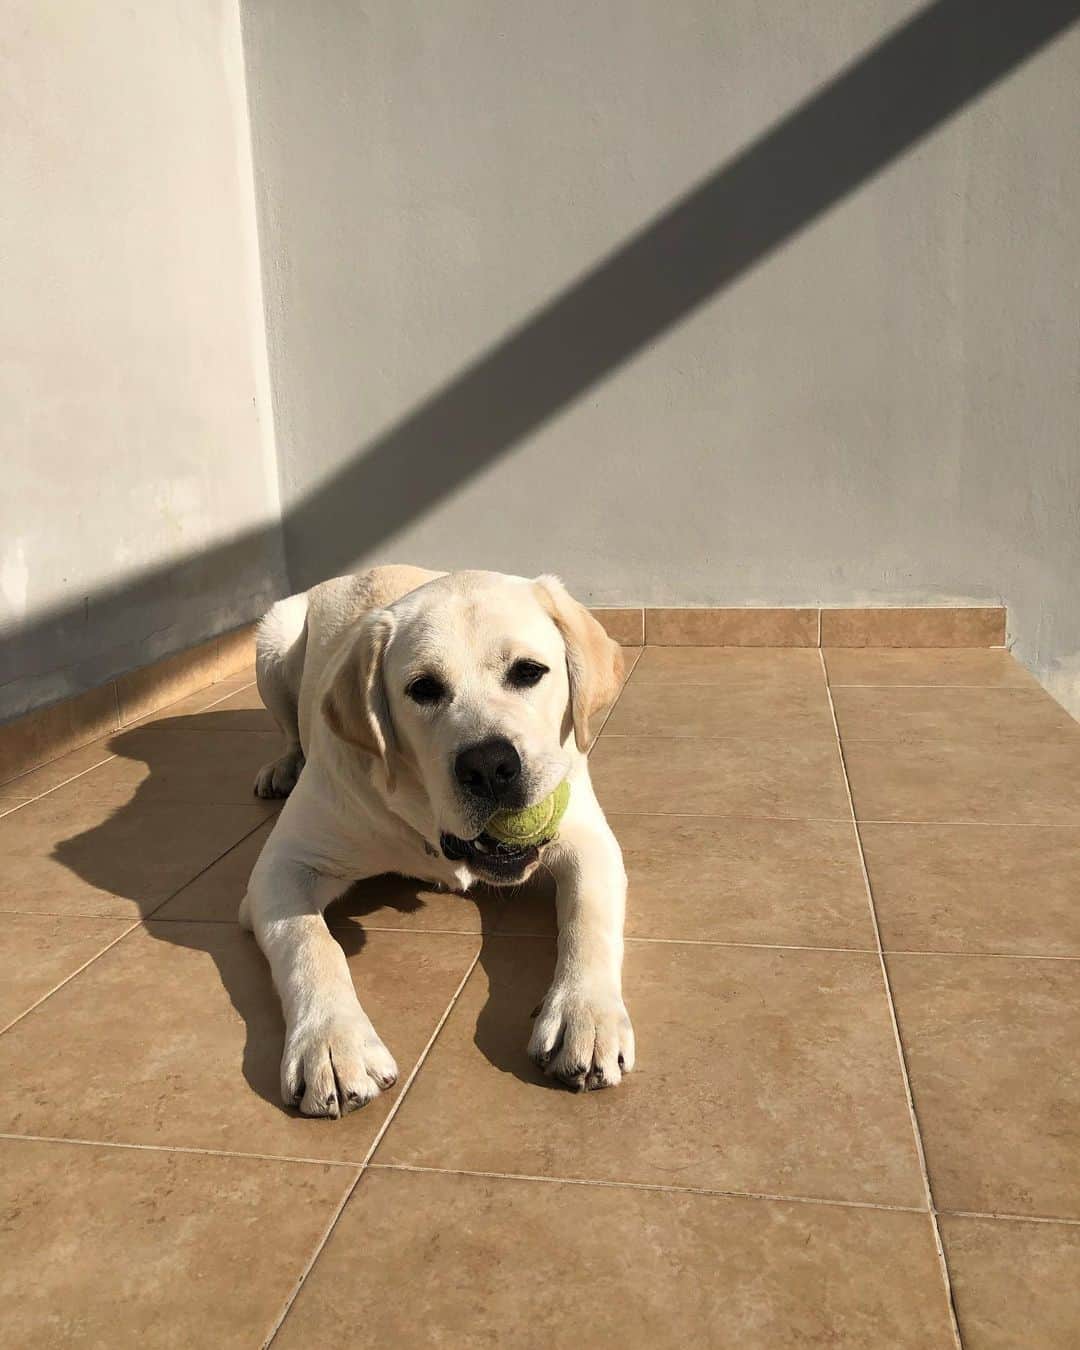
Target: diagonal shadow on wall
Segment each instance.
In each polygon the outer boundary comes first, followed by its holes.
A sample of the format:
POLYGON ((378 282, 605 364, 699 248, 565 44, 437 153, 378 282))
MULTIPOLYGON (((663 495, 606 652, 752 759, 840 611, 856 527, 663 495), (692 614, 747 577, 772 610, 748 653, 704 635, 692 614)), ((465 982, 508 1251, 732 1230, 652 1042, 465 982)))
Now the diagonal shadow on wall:
MULTIPOLYGON (((547 419, 762 260, 1064 30, 1080 16, 1080 0, 937 0, 881 42, 629 240, 386 433, 360 450, 330 478, 285 511, 282 523, 289 586, 298 590, 346 567, 352 558, 375 547, 515 446, 547 419)), ((11 641, 0 679, 71 664, 81 633, 92 630, 97 647, 120 645, 134 615, 146 614, 146 632, 160 625, 161 605, 174 609, 180 596, 208 596, 229 575, 258 572, 277 545, 276 528, 266 527, 103 590, 77 606, 37 616, 11 641)))

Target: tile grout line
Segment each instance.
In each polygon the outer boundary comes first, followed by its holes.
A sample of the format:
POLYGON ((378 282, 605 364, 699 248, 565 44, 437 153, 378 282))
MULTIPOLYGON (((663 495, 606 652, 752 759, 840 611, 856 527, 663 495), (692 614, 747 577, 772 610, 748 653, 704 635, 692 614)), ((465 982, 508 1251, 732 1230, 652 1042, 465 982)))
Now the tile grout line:
POLYGON ((861 683, 838 681, 829 686, 836 689, 853 689, 930 690, 937 692, 947 692, 951 690, 968 690, 977 689, 1011 693, 1036 694, 1052 698, 1039 686, 972 683, 953 683, 949 684, 931 683, 889 683, 885 682, 861 683))
MULTIPOLYGON (((627 932, 624 941, 641 944, 705 946, 741 950, 792 951, 877 956, 876 947, 760 942, 661 936, 627 932)), ((357 926, 365 932, 396 933, 420 939, 429 936, 458 936, 500 940, 507 939, 545 940, 555 937, 554 931, 528 930, 483 931, 478 929, 420 928, 360 922, 357 926)), ((882 948, 886 956, 958 958, 979 958, 1014 961, 1080 961, 1080 952, 1067 954, 978 950, 891 948, 882 948)), ((95 923, 123 923, 124 919, 106 915, 70 915, 60 911, 8 908, 0 904, 0 916, 21 917, 36 919, 82 920, 95 923)), ((116 936, 115 942, 127 935, 131 928, 150 921, 156 924, 235 926, 236 919, 181 916, 173 918, 157 917, 154 909, 116 936)), ((262 826, 257 826, 207 866, 207 870, 218 863, 262 826)), ((160 902, 159 908, 168 904, 197 879, 201 873, 184 883, 177 892, 160 902)), ((331 933, 349 920, 344 919, 329 923, 331 933)), ((0 1027, 1 1034, 8 1027, 0 1027)))
MULTIPOLYGON (((640 1190, 681 1195, 695 1195, 761 1201, 768 1203, 789 1203, 872 1210, 925 1216, 927 1212, 923 1207, 885 1204, 876 1202, 764 1192, 747 1191, 618 1180, 562 1177, 457 1168, 445 1168, 403 1163, 383 1163, 371 1162, 369 1169, 497 1179, 560 1185, 596 1186, 620 1190, 640 1190)), ((1080 1218, 955 1210, 946 1208, 936 1211, 949 1217, 973 1218, 1008 1223, 1034 1223, 1080 1227, 1080 1218)))
MULTIPOLYGON (((17 810, 36 802, 118 758, 118 754, 107 754, 103 759, 94 764, 28 799, 19 801, 6 810, 0 810, 0 820, 17 810)), ((207 711, 226 699, 251 687, 256 681, 252 681, 248 684, 229 692, 196 711, 200 714, 207 711)), ((118 726, 108 733, 109 737, 121 734, 130 729, 134 729, 135 723, 123 724, 118 722, 118 726)), ((195 695, 191 694, 183 696, 169 704, 165 705, 154 714, 148 715, 148 720, 178 703, 195 695)), ((28 771, 27 774, 37 772, 47 767, 63 756, 58 757, 28 771)), ((15 779, 7 780, 3 786, 7 786, 18 781, 19 774, 15 779)), ((72 754, 85 747, 77 747, 72 754)), ((213 684, 205 688, 212 689, 213 684)), ((119 719, 119 704, 117 706, 119 719)))
POLYGON ((1080 954, 1053 954, 970 950, 957 950, 886 948, 884 953, 889 956, 944 957, 950 958, 981 957, 987 959, 1033 961, 1080 961, 1080 954))
POLYGON ((346 1206, 357 1188, 377 1149, 405 1099, 443 1027, 450 1016, 479 960, 483 944, 479 941, 474 956, 390 1109, 359 1164, 356 1175, 336 1209, 276 1320, 262 1343, 261 1350, 268 1350, 290 1313, 298 1296, 331 1236, 346 1206))
MULTIPOLYGON (((94 771, 117 758, 116 754, 110 754, 100 761, 77 773, 50 788, 28 799, 16 802, 10 809, 0 812, 0 818, 4 818, 16 811, 41 800, 45 797, 94 771)), ((119 734, 115 732, 109 734, 119 734)))
POLYGON ((141 925, 141 917, 133 922, 106 945, 76 969, 0 1028, 0 1036, 5 1034, 69 983, 141 925))
POLYGON ((287 1298, 283 1309, 262 1341, 260 1350, 267 1350, 275 1338, 311 1272, 315 1263, 331 1236, 346 1206, 356 1190, 365 1171, 364 1163, 356 1167, 355 1174, 332 1213, 321 1237, 317 1240, 313 1254, 302 1270, 291 1293, 287 1298))
POLYGON ((958 1210, 946 1208, 938 1212, 949 1217, 968 1218, 1001 1222, 1020 1222, 1044 1224, 1057 1224, 1069 1226, 1080 1227, 1080 1218, 1069 1218, 1056 1216, 1034 1215, 1026 1215, 1009 1212, 989 1212, 958 1210))
POLYGON ((940 820, 934 819, 920 820, 864 818, 858 822, 862 825, 889 826, 916 828, 987 828, 1070 830, 1080 830, 1080 820, 1073 824, 1040 821, 996 820, 940 820))
POLYGON ((362 1168, 368 1165, 406 1097, 442 1030, 457 1004, 479 961, 483 943, 481 935, 475 935, 479 938, 476 952, 420 1054, 395 1101, 372 1141, 361 1162, 362 1168))
MULTIPOLYGON (((272 820, 276 820, 276 815, 269 815, 248 830, 209 862, 151 909, 141 916, 140 922, 145 925, 157 912, 181 894, 183 890, 192 885, 208 871, 219 863, 272 820)), ((200 922, 197 920, 186 920, 183 922, 200 922)), ((234 918, 231 922, 237 923, 238 919, 234 918)), ((226 921, 212 921, 229 923, 231 921, 226 921)), ((182 920, 175 920, 171 922, 182 922, 182 920)))
MULTIPOLYGON (((624 816, 654 816, 664 818, 711 820, 733 820, 753 823, 759 821, 792 824, 849 824, 850 820, 845 817, 783 816, 737 813, 638 811, 622 808, 606 812, 609 817, 624 816)), ((944 820, 934 819, 918 820, 875 818, 862 818, 859 823, 865 825, 899 826, 917 828, 934 828, 938 827, 1044 829, 1057 830, 1080 830, 1080 820, 1074 824, 1037 821, 944 820)), ((609 741, 617 738, 609 732, 609 741)), ((628 736, 617 739, 638 739, 628 736)))
POLYGON ((33 1142, 96 1148, 105 1148, 162 1153, 202 1156, 305 1165, 328 1166, 345 1169, 356 1169, 361 1165, 353 1161, 297 1155, 285 1155, 171 1144, 150 1144, 135 1142, 91 1139, 78 1137, 48 1136, 0 1132, 0 1140, 15 1142, 33 1142))
POLYGON ((924 1189, 954 1343, 957 1350, 963 1350, 950 1275, 937 1216, 916 1109, 887 966, 881 940, 880 928, 864 853, 840 733, 824 658, 821 653, 821 662, 844 784, 850 811, 850 821, 855 840, 877 952, 878 959, 915 1146, 924 1189))
MULTIPOLYGON (((844 947, 786 943, 742 942, 717 939, 669 938, 632 934, 625 934, 625 941, 648 944, 671 945, 687 945, 731 948, 739 950, 796 951, 836 954, 876 955, 876 949, 865 947, 844 947)), ((529 936, 526 934, 493 934, 493 936, 529 936)))
MULTIPOLYGON (((146 914, 140 916, 110 942, 0 1029, 0 1037, 7 1032, 138 928, 144 928, 148 918, 225 857, 265 824, 265 820, 260 822, 227 847, 146 914)), ((89 916, 50 915, 41 914, 33 917, 69 918, 74 917, 96 917, 89 916)))
MULTIPOLYGON (((652 816, 664 818, 711 820, 731 820, 751 822, 759 821, 795 824, 803 823, 845 825, 849 823, 845 817, 774 816, 747 814, 725 814, 689 812, 636 811, 625 809, 610 809, 605 813, 608 817, 629 816, 652 816)), ((609 741, 616 738, 609 733, 609 741)), ((948 822, 928 822, 935 824, 948 822)), ((631 737, 619 739, 637 739, 631 737)))
POLYGON ((368 1169, 408 1172, 431 1175, 448 1175, 543 1184, 606 1188, 620 1190, 635 1190, 668 1194, 706 1196, 780 1203, 801 1204, 863 1209, 924 1215, 926 1211, 921 1207, 883 1204, 876 1202, 763 1192, 731 1190, 720 1188, 679 1186, 657 1182, 653 1183, 592 1178, 559 1177, 462 1168, 444 1168, 404 1163, 379 1163, 371 1162, 368 1169))
MULTIPOLYGON (((609 740, 633 741, 648 740, 707 742, 738 742, 744 744, 767 744, 772 743, 790 745, 793 738, 784 732, 777 732, 773 737, 741 735, 712 735, 691 731, 683 733, 665 733, 661 735, 644 734, 635 732, 608 732, 609 740)), ((813 737, 806 737, 807 741, 815 739, 827 744, 829 737, 825 732, 815 733, 813 737)), ((894 744, 895 742, 876 742, 872 743, 894 744)))
POLYGON ((641 654, 644 650, 644 645, 630 668, 626 673, 621 686, 615 698, 610 705, 602 722, 592 737, 586 753, 586 759, 590 756, 623 695, 630 681, 632 675, 641 658, 641 654))
MULTIPOLYGON (((805 745, 819 738, 819 733, 796 738, 779 730, 771 736, 764 735, 755 737, 744 734, 713 734, 689 731, 680 733, 668 732, 661 734, 631 732, 608 732, 609 740, 648 740, 738 743, 749 744, 791 744, 793 739, 801 739, 805 745)), ((902 735, 887 736, 849 735, 845 738, 848 744, 881 745, 892 747, 927 746, 958 746, 962 749, 970 747, 962 740, 951 741, 943 733, 922 736, 902 735)), ((978 745, 998 748, 1019 745, 1050 743, 1060 744, 1063 730, 1058 728, 1037 734, 1030 733, 982 737, 978 745)), ((821 739, 829 739, 822 734, 821 739)))
MULTIPOLYGON (((228 682, 237 676, 228 675, 203 687, 203 690, 194 690, 171 701, 155 711, 121 724, 120 730, 130 729, 139 724, 148 724, 177 704, 186 701, 202 692, 212 690, 216 685, 228 682)), ((194 716, 199 715, 220 703, 255 686, 258 680, 253 678, 244 684, 229 690, 205 705, 193 711, 190 715, 194 716)))
MULTIPOLYGON (((195 690, 174 700, 151 713, 146 714, 142 717, 133 719, 120 727, 121 732, 138 727, 147 727, 161 715, 166 713, 177 704, 188 700, 203 691, 195 690)), ((246 683, 229 690, 200 708, 193 710, 189 715, 198 716, 230 698, 255 686, 258 682, 253 679, 246 683)), ((235 677, 227 676, 221 680, 204 687, 204 691, 210 691, 218 684, 225 683, 235 677)))
MULTIPOLYGON (((349 1160, 172 1145, 0 1132, 0 1140, 15 1143, 42 1143, 63 1146, 100 1148, 198 1156, 337 1168, 344 1171, 377 1170, 485 1178, 557 1185, 595 1186, 619 1190, 640 1190, 681 1195, 696 1195, 762 1201, 768 1203, 796 1203, 923 1215, 927 1212, 921 1207, 780 1193, 746 1191, 621 1180, 579 1178, 510 1173, 459 1168, 443 1168, 403 1163, 369 1163, 365 1165, 349 1160)), ((945 1207, 937 1211, 939 1215, 1006 1223, 1028 1223, 1080 1227, 1080 1218, 1004 1212, 959 1210, 945 1207)))

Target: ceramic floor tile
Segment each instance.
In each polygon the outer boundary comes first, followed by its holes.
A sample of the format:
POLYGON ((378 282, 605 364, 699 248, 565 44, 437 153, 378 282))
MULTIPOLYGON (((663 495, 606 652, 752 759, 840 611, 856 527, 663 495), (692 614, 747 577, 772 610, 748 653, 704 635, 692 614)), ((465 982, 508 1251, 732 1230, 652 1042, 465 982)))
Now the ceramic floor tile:
MULTIPOLYGON (((849 822, 767 821, 612 814, 607 818, 622 848, 629 881, 626 930, 629 935, 652 938, 873 949, 874 939, 853 828, 849 822)), ((554 887, 536 882, 506 897, 494 911, 494 928, 501 933, 543 933, 555 929, 554 887)))
POLYGON ((1031 826, 971 825, 954 826, 863 824, 860 830, 884 947, 920 951, 958 951, 1026 955, 1080 956, 1080 905, 1076 904, 1080 868, 1080 828, 1031 826))
POLYGON ((624 687, 637 667, 644 649, 640 647, 622 647, 623 667, 621 685, 624 687))
POLYGON ((346 1326, 356 1346, 469 1346, 509 1344, 529 1348, 738 1346, 742 1350, 774 1350, 780 1346, 888 1347, 892 1350, 946 1350, 953 1344, 928 1219, 921 1214, 371 1169, 358 1186, 274 1344, 283 1350, 333 1341, 346 1326))
POLYGON ((253 669, 235 674, 213 684, 209 685, 124 725, 123 729, 128 730, 133 727, 153 724, 160 721, 168 721, 177 717, 187 717, 211 709, 214 705, 236 693, 246 690, 248 686, 254 687, 255 674, 253 669))
POLYGON ((5 973, 0 989, 0 1028, 22 1013, 124 933, 131 921, 90 919, 74 917, 60 919, 45 915, 16 914, 4 914, 0 922, 0 967, 5 973))
POLYGON ((0 815, 6 814, 13 810, 26 805, 32 798, 7 794, 0 792, 0 815))
POLYGON ((151 911, 234 845, 267 817, 261 802, 240 805, 206 805, 111 801, 70 784, 0 819, 0 857, 4 860, 0 883, 0 911, 110 918, 136 918, 151 911))
MULTIPOLYGON (((373 878, 353 885, 327 912, 329 922, 357 934, 368 928, 397 929, 419 931, 441 930, 461 932, 481 932, 483 895, 465 896, 437 889, 416 880, 390 875, 373 878)), ((154 921, 200 921, 236 923, 239 904, 245 892, 250 874, 274 824, 267 822, 154 912, 154 921)))
POLYGON ((69 785, 69 791, 100 800, 139 803, 256 803, 266 815, 279 808, 280 803, 259 802, 252 790, 257 769, 280 752, 280 733, 255 731, 236 725, 250 715, 244 711, 214 712, 204 714, 215 719, 213 725, 189 731, 181 718, 164 719, 120 732, 108 742, 115 759, 69 785))
POLYGON ((888 966, 936 1203, 944 1209, 1080 1218, 1080 1072, 1075 1051, 1080 1041, 1080 962, 1005 958, 890 955, 888 966))
POLYGON ((71 779, 94 769, 111 758, 113 753, 108 747, 108 737, 71 752, 0 786, 0 812, 11 799, 29 800, 56 789, 71 779))
POLYGON ((837 721, 844 744, 857 740, 897 742, 931 740, 982 745, 1014 741, 1019 748, 1049 739, 1080 744, 1080 725, 1043 690, 1004 688, 836 688, 832 689, 837 721))
MULTIPOLYGON (((279 1072, 284 1027, 268 969, 251 935, 228 924, 149 923, 148 929, 134 932, 0 1038, 0 1068, 6 1091, 0 1106, 0 1130, 15 1133, 359 1161, 363 1156, 400 1088, 336 1122, 303 1118, 279 1105, 279 1072)), ((341 932, 363 1006, 397 1059, 404 1082, 475 954, 477 940, 463 935, 341 932)))
POLYGON ((642 648, 629 648, 623 647, 622 652, 624 665, 620 685, 620 693, 609 703, 598 709, 589 720, 590 736, 587 751, 591 750, 617 703, 636 665, 641 653, 642 648))
POLYGON ((266 820, 183 888, 154 913, 155 920, 170 920, 236 923, 240 903, 246 891, 247 883, 254 865, 274 826, 274 820, 266 820))
POLYGON ((865 741, 845 742, 844 752, 858 819, 942 823, 952 822, 1080 825, 1080 740, 1071 737, 1067 742, 1040 742, 1037 746, 956 744, 928 741, 893 744, 865 741))
POLYGON ((630 942, 627 951, 624 989, 638 1037, 638 1067, 619 1088, 576 1096, 552 1084, 526 1057, 531 1012, 545 993, 553 965, 553 945, 546 939, 488 938, 476 969, 376 1155, 379 1161, 558 1177, 632 1181, 921 1206, 923 1193, 880 972, 873 956, 630 942))
POLYGON ((756 741, 819 738, 835 734, 824 681, 814 684, 795 684, 782 688, 761 689, 751 685, 711 686, 627 684, 603 731, 606 737, 623 736, 677 737, 700 739, 723 737, 751 738, 756 741))
POLYGON ((210 694, 220 691, 212 702, 204 701, 201 705, 194 699, 175 704, 147 723, 159 729, 194 730, 226 728, 230 731, 267 731, 281 736, 273 717, 265 707, 254 683, 237 683, 234 693, 217 685, 205 693, 210 694))
POLYGON ((845 820, 850 814, 835 737, 817 738, 788 743, 733 739, 700 742, 690 739, 608 737, 602 734, 590 758, 590 773, 603 809, 610 813, 727 815, 845 820))
POLYGON ((928 648, 910 650, 890 648, 832 648, 824 651, 830 685, 838 686, 971 686, 1039 688, 1038 682, 1009 652, 1000 649, 928 648))
POLYGON ((965 1350, 1015 1350, 1020 1347, 1042 1350, 1076 1350, 1080 1325, 1080 1226, 1025 1222, 1007 1222, 942 1215, 940 1223, 965 1350))
POLYGON ((263 707, 250 676, 246 673, 210 686, 124 727, 0 785, 0 811, 9 799, 27 800, 49 791, 121 754, 122 747, 139 747, 139 741, 118 741, 138 728, 197 730, 274 730, 273 720, 263 707), (215 716, 218 706, 228 717, 215 716))
POLYGON ((821 686, 824 682, 819 652, 815 649, 791 648, 695 647, 647 647, 633 671, 633 685, 651 684, 674 685, 678 684, 727 686, 746 684, 762 689, 798 685, 821 686))
POLYGON ((268 1334, 355 1173, 348 1168, 39 1142, 0 1141, 0 1343, 25 1350, 79 1346, 255 1347, 268 1334))

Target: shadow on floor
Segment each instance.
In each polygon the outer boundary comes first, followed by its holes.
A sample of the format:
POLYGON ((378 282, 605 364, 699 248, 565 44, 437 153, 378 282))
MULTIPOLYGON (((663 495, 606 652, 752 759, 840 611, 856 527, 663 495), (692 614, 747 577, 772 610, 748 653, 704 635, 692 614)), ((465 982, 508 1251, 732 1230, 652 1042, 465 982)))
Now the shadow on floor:
MULTIPOLYGON (((155 939, 205 953, 213 959, 219 978, 246 1030, 241 1072, 252 1090, 281 1109, 278 1072, 285 1028, 269 970, 253 938, 236 925, 236 914, 250 870, 267 835, 265 826, 237 826, 236 837, 217 842, 195 841, 189 820, 193 803, 216 803, 220 813, 258 804, 249 787, 266 754, 267 738, 244 727, 244 712, 210 710, 191 717, 165 718, 115 735, 107 746, 118 758, 145 765, 145 775, 133 786, 132 795, 100 823, 55 845, 53 857, 92 887, 132 901, 134 913, 152 922, 148 930, 155 939), (176 907, 177 893, 190 893, 205 887, 195 910, 176 907), (153 865, 178 878, 164 896, 153 865)), ((490 991, 477 1020, 475 1043, 495 1068, 538 1086, 552 1085, 526 1058, 531 1013, 546 992, 555 957, 552 938, 515 939, 497 935, 509 905, 535 907, 538 914, 555 900, 550 882, 540 882, 510 895, 485 892, 461 900, 462 905, 475 904, 481 916, 481 963, 490 991)), ((430 883, 386 875, 358 882, 326 911, 333 933, 350 959, 362 953, 368 941, 365 919, 381 910, 379 928, 393 927, 422 939, 425 929, 409 923, 435 896, 430 883)), ((392 1046, 393 1025, 378 1028, 392 1046)), ((276 813, 268 804, 265 824, 270 825, 276 813)), ((363 1002, 362 970, 357 991, 363 1002)))
MULTIPOLYGON (((550 984, 555 962, 554 935, 544 933, 545 922, 523 924, 522 929, 529 937, 506 931, 511 910, 540 917, 544 910, 553 911, 555 900, 554 885, 550 878, 538 877, 522 887, 503 892, 482 886, 459 898, 462 905, 475 904, 481 920, 479 963, 469 983, 484 980, 487 996, 477 1015, 473 1042, 493 1067, 533 1086, 563 1090, 562 1085, 545 1076, 526 1056, 532 1019, 550 984)), ((349 957, 364 947, 363 918, 389 903, 402 914, 419 913, 432 891, 430 883, 398 876, 382 876, 358 883, 326 912, 333 933, 349 957)))

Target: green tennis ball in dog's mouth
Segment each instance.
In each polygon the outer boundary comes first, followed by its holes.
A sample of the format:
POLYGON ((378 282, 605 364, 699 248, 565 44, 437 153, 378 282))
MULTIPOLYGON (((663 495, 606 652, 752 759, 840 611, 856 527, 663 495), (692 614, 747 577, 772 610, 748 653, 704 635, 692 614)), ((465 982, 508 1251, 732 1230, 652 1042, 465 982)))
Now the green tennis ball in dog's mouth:
POLYGON ((564 780, 548 797, 533 805, 518 811, 501 811, 492 816, 484 830, 497 840, 511 846, 529 847, 550 841, 555 835, 569 801, 570 791, 569 782, 564 780))

